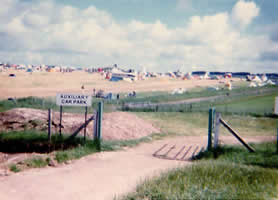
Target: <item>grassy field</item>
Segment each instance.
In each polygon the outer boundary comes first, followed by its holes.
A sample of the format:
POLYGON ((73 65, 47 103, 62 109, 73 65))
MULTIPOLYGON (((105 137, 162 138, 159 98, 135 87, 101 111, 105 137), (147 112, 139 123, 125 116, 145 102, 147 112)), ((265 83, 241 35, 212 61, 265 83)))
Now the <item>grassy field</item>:
POLYGON ((245 147, 239 146, 219 146, 218 148, 211 150, 213 151, 208 151, 200 153, 196 158, 197 159, 208 160, 214 159, 218 161, 220 161, 227 162, 225 161, 241 164, 253 166, 258 166, 266 168, 273 168, 278 169, 278 152, 276 152, 276 144, 277 143, 273 142, 272 143, 250 144, 250 145, 256 149, 256 153, 250 153, 243 148, 245 147))
POLYGON ((278 96, 278 92, 275 87, 275 90, 270 92, 265 93, 261 92, 257 92, 244 95, 224 96, 218 99, 199 102, 180 104, 161 105, 153 106, 147 106, 139 108, 124 108, 124 110, 138 112, 202 112, 207 111, 211 107, 215 107, 219 113, 220 112, 227 114, 251 115, 256 116, 272 116, 274 109, 274 101, 276 96, 278 96))
POLYGON ((237 82, 236 86, 230 91, 224 88, 225 89, 215 90, 210 90, 209 87, 198 87, 186 90, 187 91, 182 94, 172 94, 169 92, 142 92, 137 94, 136 98, 126 98, 122 99, 122 102, 141 102, 160 103, 171 102, 183 100, 193 98, 207 97, 214 96, 222 96, 222 95, 226 96, 228 92, 230 98, 234 96, 242 96, 257 95, 261 93, 271 93, 271 91, 276 92, 278 91, 278 87, 276 86, 266 86, 258 88, 250 88, 246 86, 246 82, 237 82))
MULTIPOLYGON (((272 114, 274 107, 274 97, 278 95, 278 87, 248 88, 244 87, 240 87, 229 92, 230 96, 224 96, 228 92, 224 90, 216 91, 209 91, 203 88, 193 88, 190 92, 183 94, 177 94, 173 95, 163 92, 156 92, 152 93, 146 92, 138 93, 137 98, 130 98, 126 97, 119 100, 106 100, 93 98, 92 107, 87 108, 90 113, 97 108, 98 101, 104 101, 104 112, 110 112, 122 109, 124 104, 128 102, 136 103, 137 102, 167 102, 183 100, 194 98, 216 96, 224 95, 219 99, 213 101, 209 100, 202 102, 197 102, 189 104, 165 105, 161 105, 149 108, 143 108, 133 109, 130 111, 146 111, 151 112, 155 111, 164 112, 194 112, 207 111, 212 106, 216 107, 218 111, 225 113, 238 114, 245 115, 268 116, 272 114), (244 92, 248 91, 248 93, 244 92)), ((36 97, 27 97, 11 100, 0 100, 0 112, 19 107, 29 108, 46 109, 50 108, 57 111, 59 110, 59 106, 56 106, 55 97, 42 98, 36 97)), ((64 107, 64 112, 83 113, 84 109, 77 107, 64 107)))
POLYGON ((268 144, 260 144, 254 145, 256 149, 261 149, 258 152, 246 155, 246 150, 239 147, 230 147, 218 150, 219 154, 216 160, 211 154, 206 156, 206 160, 197 162, 191 166, 170 171, 163 174, 155 178, 146 180, 137 187, 135 192, 128 194, 120 199, 129 200, 146 199, 150 200, 189 199, 274 199, 278 198, 278 161, 274 143, 268 144))
POLYGON ((233 113, 241 113, 246 115, 249 114, 254 115, 259 114, 257 115, 263 114, 267 115, 267 114, 271 115, 273 113, 274 109, 274 105, 275 97, 278 96, 278 92, 274 92, 274 93, 268 95, 262 96, 256 96, 258 97, 253 96, 232 100, 231 102, 223 103, 219 103, 215 105, 216 109, 220 111, 220 112, 233 113))
MULTIPOLYGON (((208 112, 189 112, 185 113, 179 112, 136 112, 136 115, 144 119, 152 122, 155 126, 160 128, 162 132, 172 135, 183 135, 187 136, 202 135, 207 135, 208 121, 208 112)), ((233 115, 227 114, 229 115, 222 115, 222 118, 243 136, 268 136, 266 135, 272 136, 276 135, 277 119, 274 118, 262 117, 245 116, 233 115)), ((221 126, 220 133, 224 135, 231 135, 221 126)))

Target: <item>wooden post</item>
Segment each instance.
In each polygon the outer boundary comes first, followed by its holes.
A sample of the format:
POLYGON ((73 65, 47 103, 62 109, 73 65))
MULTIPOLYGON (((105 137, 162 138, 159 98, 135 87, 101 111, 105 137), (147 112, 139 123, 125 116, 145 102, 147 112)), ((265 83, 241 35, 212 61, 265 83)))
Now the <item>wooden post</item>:
POLYGON ((94 120, 93 135, 93 139, 96 140, 97 138, 98 133, 97 130, 98 121, 97 123, 98 119, 98 113, 96 110, 94 113, 95 118, 94 116, 94 120))
POLYGON ((48 141, 52 140, 51 139, 51 109, 48 109, 48 141))
POLYGON ((60 137, 62 133, 61 129, 62 131, 62 110, 63 108, 64 107, 60 106, 60 118, 59 131, 60 137))
POLYGON ((100 152, 101 149, 101 145, 102 131, 102 118, 103 106, 103 102, 99 102, 97 116, 96 127, 97 135, 96 133, 96 138, 95 142, 96 141, 97 148, 100 152))
POLYGON ((209 110, 209 114, 208 127, 208 143, 207 150, 211 150, 212 144, 212 137, 213 121, 213 116, 214 108, 210 108, 209 110))
POLYGON ((81 125, 67 140, 70 140, 77 136, 78 133, 86 126, 93 120, 94 120, 95 115, 94 117, 94 115, 90 117, 85 123, 86 124, 81 125))
POLYGON ((86 105, 85 110, 85 121, 84 134, 84 140, 86 140, 86 126, 87 116, 87 112, 88 110, 86 105))
POLYGON ((216 122, 215 126, 214 139, 214 148, 217 148, 219 139, 219 134, 220 122, 221 114, 218 112, 216 112, 216 122))
MULTIPOLYGON (((275 96, 274 105, 274 114, 278 116, 278 95, 276 98, 275 96)), ((277 131, 276 146, 276 152, 278 155, 278 122, 277 124, 277 131)))
POLYGON ((229 132, 233 134, 250 152, 255 152, 255 150, 250 146, 246 143, 244 141, 229 125, 222 119, 220 117, 220 121, 223 126, 229 130, 229 132))
POLYGON ((278 125, 277 127, 277 137, 276 148, 276 152, 278 155, 278 125))
POLYGON ((98 129, 98 132, 97 136, 100 141, 102 137, 102 120, 103 106, 103 102, 99 102, 98 111, 98 127, 97 125, 98 129))

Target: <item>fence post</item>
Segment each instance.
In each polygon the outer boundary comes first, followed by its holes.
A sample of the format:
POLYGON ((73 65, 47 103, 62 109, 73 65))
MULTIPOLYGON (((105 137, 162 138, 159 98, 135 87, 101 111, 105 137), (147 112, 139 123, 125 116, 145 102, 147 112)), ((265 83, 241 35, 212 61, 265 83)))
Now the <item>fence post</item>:
POLYGON ((98 121, 97 123, 98 117, 98 112, 96 111, 94 111, 94 120, 93 135, 93 139, 96 140, 97 140, 97 127, 98 121))
POLYGON ((97 136, 95 141, 96 141, 97 148, 100 152, 101 148, 101 144, 102 132, 102 118, 103 106, 103 102, 99 102, 98 107, 98 111, 96 117, 97 117, 96 120, 97 120, 96 123, 97 124, 96 129, 97 132, 96 135, 97 136))
POLYGON ((277 139, 276 144, 276 152, 278 155, 278 124, 277 126, 277 137, 276 141, 277 139))
POLYGON ((208 127, 208 141, 207 150, 211 150, 212 144, 212 137, 213 121, 213 116, 214 108, 210 108, 209 111, 208 127))
POLYGON ((217 148, 219 139, 219 134, 220 122, 221 114, 218 112, 216 112, 216 123, 214 137, 214 148, 217 148))
POLYGON ((60 118, 59 131, 60 137, 62 133, 61 128, 62 130, 62 110, 63 108, 61 104, 60 109, 60 118))
POLYGON ((51 139, 51 109, 48 109, 48 141, 52 140, 51 139))
POLYGON ((87 118, 87 114, 88 110, 86 105, 85 110, 85 121, 84 134, 84 142, 86 139, 86 126, 87 128, 86 124, 87 118))
POLYGON ((102 137, 102 120, 103 106, 103 102, 99 102, 98 109, 98 132, 97 136, 100 141, 102 137))
POLYGON ((250 146, 236 133, 224 120, 220 118, 220 123, 232 134, 251 152, 255 152, 255 150, 250 146))

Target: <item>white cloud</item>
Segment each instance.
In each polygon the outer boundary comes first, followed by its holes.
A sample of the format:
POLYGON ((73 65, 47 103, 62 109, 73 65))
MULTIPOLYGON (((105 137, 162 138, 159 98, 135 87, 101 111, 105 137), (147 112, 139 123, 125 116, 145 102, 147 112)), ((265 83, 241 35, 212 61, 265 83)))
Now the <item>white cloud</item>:
POLYGON ((233 22, 243 28, 251 24, 252 20, 259 15, 260 9, 255 3, 251 1, 239 0, 234 7, 232 11, 232 18, 233 22))
POLYGON ((222 37, 229 38, 230 34, 233 34, 233 31, 230 26, 228 20, 228 14, 226 13, 221 13, 211 16, 206 16, 202 17, 196 16, 192 17, 187 28, 187 35, 190 37, 194 37, 199 38, 199 40, 209 43, 210 42, 214 42, 225 39, 222 37))
MULTIPOLYGON (((47 1, 27 4, 23 4, 16 0, 4 0, 8 4, 3 6, 17 14, 11 16, 10 12, 0 9, 0 16, 4 19, 0 30, 0 61, 31 64, 54 64, 88 66, 105 66, 116 63, 121 66, 132 67, 145 66, 148 70, 164 71, 173 70, 179 68, 184 71, 189 71, 198 65, 201 69, 214 70, 219 69, 232 71, 234 70, 247 71, 263 65, 259 58, 262 53, 275 50, 276 46, 263 34, 256 36, 242 34, 241 30, 234 27, 231 21, 235 19, 235 13, 241 13, 237 7, 242 7, 242 3, 253 11, 254 5, 241 1, 237 3, 232 13, 219 13, 209 16, 192 16, 184 27, 170 28, 159 20, 153 23, 145 23, 137 20, 133 20, 125 24, 117 22, 109 13, 99 10, 92 6, 83 10, 67 6, 58 6, 52 1, 47 1)), ((249 20, 245 21, 237 14, 240 24, 247 25, 257 15, 246 14, 249 20)), ((259 70, 266 70, 265 67, 259 70)))
POLYGON ((192 4, 192 0, 177 0, 177 8, 180 9, 184 10, 185 9, 191 8, 192 4))

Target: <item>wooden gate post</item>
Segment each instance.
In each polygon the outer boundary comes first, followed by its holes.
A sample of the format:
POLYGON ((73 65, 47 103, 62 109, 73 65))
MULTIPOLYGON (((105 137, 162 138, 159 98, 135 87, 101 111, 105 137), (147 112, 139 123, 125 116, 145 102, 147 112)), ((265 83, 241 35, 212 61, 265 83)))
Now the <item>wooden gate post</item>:
POLYGON ((84 134, 84 142, 86 139, 86 124, 87 118, 87 114, 88 110, 86 105, 85 110, 85 121, 84 134))
POLYGON ((48 109, 48 141, 52 140, 51 139, 51 109, 48 109))
POLYGON ((62 112, 63 108, 61 104, 60 109, 60 118, 59 131, 60 137, 62 133, 61 129, 62 131, 62 112))
POLYGON ((237 138, 250 152, 255 152, 255 150, 250 146, 236 133, 224 120, 220 118, 220 122, 228 131, 229 129, 229 132, 237 138))
MULTIPOLYGON (((278 96, 276 96, 274 102, 275 100, 274 107, 274 113, 277 117, 278 115, 278 96)), ((278 155, 278 122, 277 124, 277 131, 276 146, 276 152, 278 155)))
POLYGON ((276 152, 278 155, 278 124, 277 126, 277 132, 276 145, 276 152))
POLYGON ((96 140, 97 138, 97 127, 98 121, 97 123, 98 117, 98 112, 96 111, 94 111, 94 118, 93 133, 93 139, 96 140))
POLYGON ((221 114, 218 112, 216 112, 216 120, 215 125, 214 140, 214 148, 217 148, 219 139, 219 134, 220 122, 221 114))
POLYGON ((101 148, 101 144, 102 134, 102 118, 103 106, 103 102, 99 102, 98 107, 98 111, 96 117, 96 126, 97 124, 96 129, 96 137, 95 141, 96 141, 97 148, 100 152, 101 148))
POLYGON ((103 107, 103 102, 99 102, 98 109, 98 132, 97 137, 100 141, 102 137, 102 121, 103 107))
POLYGON ((212 137, 214 118, 215 108, 211 108, 209 109, 209 113, 208 128, 208 141, 207 150, 211 150, 212 146, 212 137))

